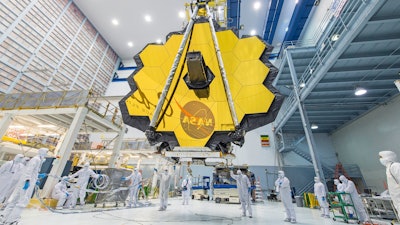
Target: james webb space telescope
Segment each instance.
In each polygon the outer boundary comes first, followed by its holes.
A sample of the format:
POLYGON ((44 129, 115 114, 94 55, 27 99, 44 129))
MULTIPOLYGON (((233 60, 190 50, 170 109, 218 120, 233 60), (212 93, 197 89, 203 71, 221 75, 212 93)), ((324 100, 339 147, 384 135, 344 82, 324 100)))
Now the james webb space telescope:
POLYGON ((138 68, 127 78, 132 91, 119 102, 124 123, 145 132, 147 139, 168 157, 178 159, 203 160, 209 158, 218 158, 231 157, 232 144, 243 146, 245 132, 258 128, 274 121, 284 98, 272 85, 278 70, 267 60, 272 48, 255 36, 246 36, 239 39, 233 30, 222 28, 213 20, 210 8, 211 2, 198 1, 192 5, 192 16, 184 31, 170 33, 165 44, 149 44, 138 54, 134 58, 138 68))

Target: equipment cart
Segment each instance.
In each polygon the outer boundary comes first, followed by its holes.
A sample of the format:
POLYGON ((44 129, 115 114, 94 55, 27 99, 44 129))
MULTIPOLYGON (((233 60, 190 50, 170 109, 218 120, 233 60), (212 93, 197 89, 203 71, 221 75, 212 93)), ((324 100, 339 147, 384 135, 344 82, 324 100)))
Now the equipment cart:
POLYGON ((201 181, 199 176, 197 179, 195 177, 193 182, 194 184, 192 187, 192 199, 202 200, 205 199, 209 200, 210 198, 208 192, 210 189, 210 177, 208 176, 203 176, 201 181))
POLYGON ((346 223, 350 223, 348 222, 352 220, 359 224, 359 220, 350 194, 347 193, 329 192, 327 197, 332 211, 333 213, 333 219, 335 222, 337 218, 341 219, 346 223))
POLYGON ((118 207, 121 202, 123 206, 127 205, 125 204, 128 194, 128 188, 129 184, 128 181, 121 181, 121 178, 129 176, 132 172, 132 171, 124 169, 107 168, 102 172, 110 178, 110 182, 108 186, 96 195, 95 200, 94 207, 97 207, 97 205, 102 204, 102 208, 106 207, 106 203, 113 203, 115 207, 118 207))
POLYGON ((371 218, 382 219, 390 220, 395 221, 400 221, 398 214, 396 210, 390 197, 364 197, 362 198, 368 213, 371 218))

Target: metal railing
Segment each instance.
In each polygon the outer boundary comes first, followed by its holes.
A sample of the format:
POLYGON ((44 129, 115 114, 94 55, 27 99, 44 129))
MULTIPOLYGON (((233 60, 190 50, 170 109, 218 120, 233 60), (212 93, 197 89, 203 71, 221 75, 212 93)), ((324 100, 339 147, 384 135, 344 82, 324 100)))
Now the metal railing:
MULTIPOLYGON (((351 32, 348 27, 363 9, 362 5, 365 4, 365 0, 354 0, 350 1, 346 0, 342 0, 338 2, 338 6, 332 12, 328 12, 325 16, 317 30, 322 32, 321 33, 317 32, 314 37, 319 39, 315 40, 315 46, 317 50, 306 69, 298 80, 298 85, 307 85, 313 78, 319 67, 325 63, 327 57, 335 50, 335 46, 340 37, 349 32, 351 32)), ((275 124, 281 123, 284 117, 293 106, 296 101, 294 90, 285 100, 277 116, 275 124)), ((280 59, 286 57, 286 50, 290 48, 297 48, 304 47, 304 43, 309 43, 309 41, 302 42, 298 41, 284 43, 285 48, 282 49, 283 53, 280 59)), ((304 90, 304 89, 299 88, 300 92, 301 96, 304 90)))
POLYGON ((110 121, 115 125, 122 126, 123 123, 122 118, 119 113, 119 107, 114 105, 103 98, 91 96, 90 90, 80 90, 78 91, 68 91, 46 92, 23 93, 7 94, 0 94, 0 110, 13 110, 36 109, 64 108, 79 107, 86 106, 91 111, 103 118, 110 121))

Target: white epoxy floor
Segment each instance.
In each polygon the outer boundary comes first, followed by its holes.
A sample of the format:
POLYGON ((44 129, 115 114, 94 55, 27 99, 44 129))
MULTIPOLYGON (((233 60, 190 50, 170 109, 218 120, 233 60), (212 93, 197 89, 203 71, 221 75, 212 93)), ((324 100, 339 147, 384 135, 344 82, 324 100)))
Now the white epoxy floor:
MULTIPOLYGON (((253 204, 253 218, 241 217, 240 204, 217 204, 212 201, 207 201, 191 200, 189 205, 182 205, 182 198, 170 198, 168 207, 166 211, 158 211, 158 199, 151 200, 152 205, 147 207, 137 208, 121 208, 117 210, 99 212, 66 214, 56 213, 41 209, 27 209, 23 212, 20 225, 45 225, 49 224, 58 225, 147 225, 176 225, 201 224, 220 225, 257 224, 261 225, 269 224, 273 225, 288 224, 292 224, 284 221, 284 210, 281 202, 273 202, 257 203, 253 204)), ((316 209, 300 208, 295 206, 297 217, 297 224, 312 225, 346 224, 341 221, 334 221, 330 219, 320 217, 320 211, 316 209)), ((71 210, 65 210, 64 213, 71 212, 71 210)), ((378 224, 391 224, 389 222, 378 224)), ((93 207, 91 204, 85 207, 93 207)))

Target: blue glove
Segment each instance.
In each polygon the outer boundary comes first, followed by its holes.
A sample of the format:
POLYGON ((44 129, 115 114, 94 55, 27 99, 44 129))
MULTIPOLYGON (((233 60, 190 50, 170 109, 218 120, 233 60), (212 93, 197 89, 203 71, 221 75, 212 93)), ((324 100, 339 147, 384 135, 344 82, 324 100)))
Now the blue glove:
POLYGON ((126 177, 121 177, 121 181, 126 181, 127 180, 126 177))
POLYGON ((27 190, 29 188, 30 184, 29 180, 26 180, 24 185, 22 189, 25 190, 27 190))
POLYGON ((69 193, 67 191, 66 193, 66 197, 69 197, 69 193))
POLYGON ((41 179, 45 178, 47 175, 46 173, 40 173, 39 175, 38 173, 38 178, 41 179))
POLYGON ((325 197, 322 197, 322 201, 325 201, 325 197))
POLYGON ((36 185, 40 185, 41 181, 40 183, 40 180, 37 180, 36 183, 36 185))
POLYGON ((155 167, 154 170, 155 172, 159 172, 158 171, 155 167))
POLYGON ((138 189, 141 189, 142 187, 142 185, 139 185, 138 189))

